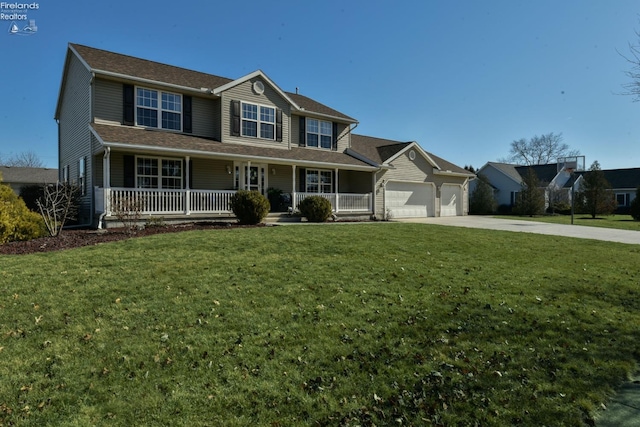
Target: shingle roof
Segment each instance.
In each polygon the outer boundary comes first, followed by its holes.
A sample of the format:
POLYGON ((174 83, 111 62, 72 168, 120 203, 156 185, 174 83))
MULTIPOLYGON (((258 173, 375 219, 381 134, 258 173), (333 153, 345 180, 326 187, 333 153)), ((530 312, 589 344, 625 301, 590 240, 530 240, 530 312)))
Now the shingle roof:
MULTIPOLYGON (((354 134, 351 135, 351 144, 352 150, 377 163, 382 164, 393 157, 408 146, 414 142, 402 142, 391 140, 354 134)), ((450 171, 456 173, 466 174, 470 176, 474 176, 474 174, 429 152, 424 152, 436 162, 441 171, 450 171)))
MULTIPOLYGON (((605 178, 609 183, 613 189, 636 189, 640 184, 640 168, 629 168, 627 169, 620 169, 602 170, 605 178)), ((584 175, 590 171, 583 171, 579 174, 584 175)))
POLYGON ((58 179, 58 169, 22 167, 16 167, 0 166, 0 172, 2 175, 2 183, 31 184, 56 183, 58 179))
MULTIPOLYGON (((77 44, 70 44, 71 48, 77 52, 93 71, 100 72, 114 73, 134 78, 143 79, 200 90, 204 88, 214 89, 235 81, 233 79, 196 71, 122 54, 77 44)), ((352 122, 356 122, 356 120, 325 105, 305 96, 292 93, 286 93, 296 104, 307 111, 331 116, 352 122)))
POLYGON ((522 178, 518 172, 513 164, 494 162, 488 162, 487 165, 489 165, 500 171, 511 178, 513 180, 518 183, 522 183, 522 178))
POLYGON ((383 163, 388 159, 392 157, 406 147, 411 142, 402 142, 366 136, 355 134, 351 134, 351 146, 354 151, 379 164, 383 163))
POLYGON ((551 164, 536 165, 524 166, 515 166, 516 171, 524 178, 528 174, 529 168, 533 170, 538 180, 542 184, 547 184, 551 182, 555 177, 558 173, 557 166, 556 162, 551 164))
POLYGON ((173 150, 204 155, 217 155, 244 156, 249 158, 277 160, 299 164, 305 162, 319 164, 325 164, 363 169, 374 169, 371 165, 346 154, 325 150, 317 150, 304 148, 292 147, 291 150, 267 147, 261 147, 237 144, 223 143, 214 140, 177 133, 148 130, 124 126, 116 126, 100 124, 92 124, 93 128, 106 145, 118 144, 122 147, 131 146, 132 148, 146 147, 169 151, 173 150))

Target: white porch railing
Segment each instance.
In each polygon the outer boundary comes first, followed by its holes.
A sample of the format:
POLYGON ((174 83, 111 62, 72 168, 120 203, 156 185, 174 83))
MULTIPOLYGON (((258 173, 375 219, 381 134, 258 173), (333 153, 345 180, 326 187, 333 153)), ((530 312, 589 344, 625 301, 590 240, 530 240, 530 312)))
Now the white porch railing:
MULTIPOLYGON (((159 214, 179 214, 188 215, 193 213, 200 214, 232 214, 229 206, 230 198, 237 191, 229 190, 173 190, 151 189, 117 188, 107 188, 95 187, 95 211, 111 216, 117 207, 135 206, 140 209, 140 213, 144 215, 159 214)), ((292 197, 294 210, 304 198, 314 195, 319 195, 328 199, 331 203, 334 212, 372 212, 372 194, 334 193, 293 193, 292 197)))
POLYGON ((307 197, 312 196, 320 196, 327 199, 331 202, 332 208, 334 212, 372 212, 372 194, 370 193, 361 194, 351 193, 293 193, 293 206, 295 210, 301 201, 307 197))

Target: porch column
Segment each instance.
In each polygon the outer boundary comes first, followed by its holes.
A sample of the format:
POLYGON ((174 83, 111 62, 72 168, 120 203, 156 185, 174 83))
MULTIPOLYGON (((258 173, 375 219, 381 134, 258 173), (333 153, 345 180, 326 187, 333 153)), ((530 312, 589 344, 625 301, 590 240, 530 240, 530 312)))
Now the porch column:
POLYGON ((336 199, 335 204, 335 210, 337 214, 339 211, 339 181, 338 177, 339 173, 339 169, 337 167, 335 170, 335 195, 336 199))
POLYGON ((296 185, 297 167, 294 163, 294 165, 292 165, 292 191, 291 196, 292 210, 295 211, 296 191, 296 185))
POLYGON ((190 179, 189 181, 190 173, 190 156, 186 156, 185 159, 185 198, 184 202, 185 212, 186 215, 190 215, 191 211, 190 210, 190 197, 191 193, 190 188, 190 179))
POLYGON ((245 178, 244 188, 245 190, 249 190, 250 188, 250 175, 251 165, 251 161, 247 161, 247 165, 245 169, 245 174, 244 180, 245 178))
POLYGON ((103 161, 103 200, 104 212, 107 216, 111 215, 110 208, 110 154, 111 150, 110 147, 106 147, 104 152, 103 161))

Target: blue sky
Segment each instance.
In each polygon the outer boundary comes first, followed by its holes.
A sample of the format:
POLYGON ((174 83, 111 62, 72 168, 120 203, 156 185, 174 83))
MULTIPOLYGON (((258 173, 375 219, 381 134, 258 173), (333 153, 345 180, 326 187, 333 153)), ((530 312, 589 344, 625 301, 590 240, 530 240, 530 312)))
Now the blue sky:
POLYGON ((28 19, 36 19, 37 31, 34 35, 9 34, 10 21, 0 20, 1 84, 0 121, 0 156, 5 157, 28 150, 37 152, 48 167, 57 167, 57 126, 53 118, 68 42, 78 43, 236 79, 260 68, 285 91, 295 90, 359 120, 356 133, 403 141, 417 141, 428 151, 461 166, 470 164, 477 168, 507 155, 511 141, 551 132, 563 134, 565 142, 585 155, 587 166, 598 159, 603 169, 640 167, 640 104, 621 94, 629 66, 618 52, 628 52, 628 44, 638 42, 635 31, 640 29, 640 4, 635 0, 598 1, 594 0, 484 0, 364 1, 356 0, 219 2, 215 1, 95 1, 36 0, 39 9, 28 12, 28 19))

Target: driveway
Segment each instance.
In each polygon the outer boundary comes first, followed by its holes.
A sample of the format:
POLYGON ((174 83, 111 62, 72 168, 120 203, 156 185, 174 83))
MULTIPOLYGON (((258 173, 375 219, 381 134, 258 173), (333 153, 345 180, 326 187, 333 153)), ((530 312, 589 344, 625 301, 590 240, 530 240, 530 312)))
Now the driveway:
POLYGON ((393 220, 399 222, 406 222, 432 224, 463 227, 533 233, 586 239, 590 239, 631 244, 640 244, 640 231, 620 230, 607 228, 572 225, 564 225, 522 220, 496 218, 483 216, 469 215, 469 216, 399 219, 393 220))

